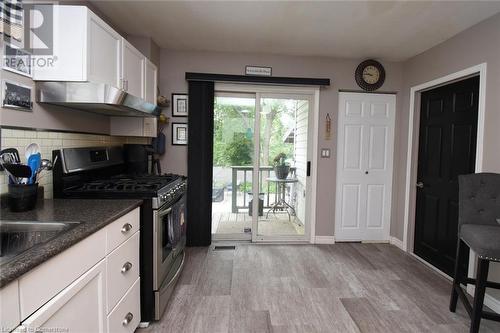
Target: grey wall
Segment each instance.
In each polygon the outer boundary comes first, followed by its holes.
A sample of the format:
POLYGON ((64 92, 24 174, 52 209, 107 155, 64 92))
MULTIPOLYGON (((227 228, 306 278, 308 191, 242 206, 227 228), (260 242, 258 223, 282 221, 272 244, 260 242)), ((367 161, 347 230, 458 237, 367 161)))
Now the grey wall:
POLYGON ((500 15, 496 15, 461 33, 439 45, 405 62, 402 67, 403 72, 402 108, 398 122, 399 132, 406 135, 399 135, 399 148, 396 152, 396 172, 397 184, 395 200, 397 212, 394 234, 398 239, 403 239, 403 227, 406 168, 407 138, 409 115, 410 88, 417 85, 436 79, 485 62, 487 63, 487 73, 485 115, 483 166, 484 171, 500 172, 500 155, 499 151, 500 137, 500 96, 499 92, 500 86, 500 15))
MULTIPOLYGON (((160 93, 169 97, 172 92, 187 93, 187 84, 185 80, 185 72, 201 72, 227 74, 244 74, 245 65, 258 65, 273 66, 273 76, 323 77, 331 79, 332 87, 321 89, 320 100, 320 121, 319 148, 330 148, 335 157, 338 98, 338 89, 358 89, 354 79, 354 70, 361 60, 353 60, 313 57, 298 57, 275 55, 247 54, 206 52, 180 52, 161 50, 161 67, 159 79, 160 85, 160 93), (333 121, 333 138, 329 141, 325 141, 323 135, 326 113, 331 114, 333 121)), ((336 159, 317 159, 318 166, 317 211, 316 235, 332 236, 334 231, 334 215, 336 159)), ((171 146, 170 125, 165 132, 168 142, 167 151, 162 160, 162 169, 170 172, 186 174, 187 168, 187 148, 180 146, 171 146)), ((386 69, 387 75, 386 82, 381 90, 400 92, 402 85, 402 65, 395 63, 383 63, 386 69)), ((172 122, 186 122, 187 118, 171 118, 172 122)), ((398 100, 397 110, 400 109, 400 94, 398 100)), ((167 115, 171 116, 171 110, 166 110, 167 115)))
MULTIPOLYGON (((500 173, 500 63, 500 13, 476 25, 435 47, 405 62, 403 66, 403 108, 397 124, 403 134, 408 132, 408 123, 410 88, 415 86, 482 63, 487 63, 487 71, 483 157, 483 171, 500 173)), ((397 185, 395 200, 397 212, 394 234, 399 239, 403 238, 404 199, 405 183, 407 135, 400 136, 400 148, 396 158, 400 163, 396 169, 397 185)), ((500 281, 500 264, 493 264, 490 269, 489 279, 493 281, 500 281)), ((487 291, 498 300, 500 300, 500 291, 496 290, 487 291)))

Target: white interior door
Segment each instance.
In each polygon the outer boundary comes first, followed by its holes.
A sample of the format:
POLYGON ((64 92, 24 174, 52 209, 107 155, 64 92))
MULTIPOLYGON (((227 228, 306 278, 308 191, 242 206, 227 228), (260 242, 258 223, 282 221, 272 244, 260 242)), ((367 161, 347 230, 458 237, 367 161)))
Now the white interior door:
POLYGON ((390 229, 393 165, 395 114, 395 94, 339 93, 339 100, 337 166, 336 212, 335 221, 335 239, 339 241, 388 241, 390 229))

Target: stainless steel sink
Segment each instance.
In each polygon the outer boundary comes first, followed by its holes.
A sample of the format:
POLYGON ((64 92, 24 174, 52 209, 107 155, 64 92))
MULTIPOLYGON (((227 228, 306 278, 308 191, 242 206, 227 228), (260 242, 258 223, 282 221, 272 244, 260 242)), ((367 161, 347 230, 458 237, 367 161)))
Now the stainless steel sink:
POLYGON ((0 221, 0 266, 27 250, 33 247, 46 242, 52 239, 62 233, 78 225, 80 223, 71 221, 67 222, 51 222, 29 221, 0 221))

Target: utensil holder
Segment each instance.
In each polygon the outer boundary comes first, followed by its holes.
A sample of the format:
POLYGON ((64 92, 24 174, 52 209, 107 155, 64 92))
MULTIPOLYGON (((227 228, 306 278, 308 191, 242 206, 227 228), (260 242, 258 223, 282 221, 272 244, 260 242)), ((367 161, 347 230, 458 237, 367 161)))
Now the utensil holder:
POLYGON ((33 184, 8 184, 8 192, 7 203, 10 210, 14 212, 22 212, 31 210, 35 208, 37 202, 38 192, 38 183, 33 184))

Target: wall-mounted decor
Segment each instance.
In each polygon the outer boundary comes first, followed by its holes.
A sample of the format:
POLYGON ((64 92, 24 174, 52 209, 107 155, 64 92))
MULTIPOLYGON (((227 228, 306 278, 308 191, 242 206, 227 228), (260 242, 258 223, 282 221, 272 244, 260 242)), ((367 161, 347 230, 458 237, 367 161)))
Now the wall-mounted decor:
POLYGON ((330 140, 331 138, 331 118, 329 114, 330 113, 327 113, 325 121, 325 140, 330 140))
POLYGON ((385 70, 381 63, 373 59, 369 59, 364 61, 357 66, 355 73, 355 79, 357 83, 363 90, 368 91, 373 91, 379 89, 383 84, 385 80, 385 70))
POLYGON ((2 107, 15 109, 23 111, 32 111, 33 103, 31 97, 31 87, 22 85, 9 81, 4 80, 2 83, 2 107))
POLYGON ((175 117, 187 117, 188 115, 188 95, 186 94, 181 94, 173 93, 172 96, 172 116, 175 117))
POLYGON ((272 67, 254 66, 246 66, 245 70, 245 74, 247 75, 260 76, 272 76, 272 67))
POLYGON ((13 47, 6 42, 4 44, 4 50, 3 69, 19 74, 30 77, 32 77, 31 58, 31 54, 21 49, 13 47))
POLYGON ((24 33, 23 24, 24 16, 23 5, 21 0, 2 0, 2 6, 0 6, 0 13, 2 29, 2 37, 5 36, 5 40, 9 39, 21 42, 23 38, 24 33))
POLYGON ((188 141, 188 124, 186 123, 172 123, 172 145, 187 145, 188 141))

